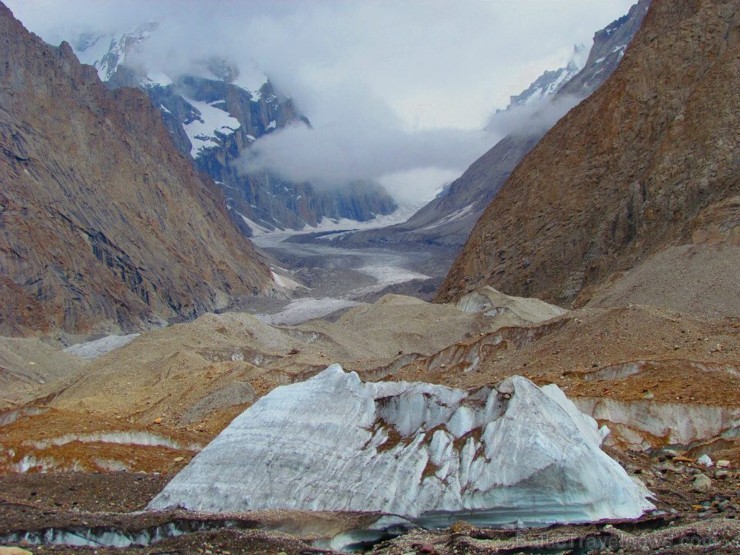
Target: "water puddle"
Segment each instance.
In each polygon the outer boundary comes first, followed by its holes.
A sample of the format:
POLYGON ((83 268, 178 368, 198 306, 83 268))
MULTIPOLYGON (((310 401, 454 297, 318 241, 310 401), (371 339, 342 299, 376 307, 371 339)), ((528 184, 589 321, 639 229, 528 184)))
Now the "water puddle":
POLYGON ((66 546, 98 548, 103 547, 121 548, 150 546, 163 540, 189 534, 225 529, 256 529, 259 523, 251 520, 227 519, 192 519, 180 518, 139 529, 126 530, 113 526, 86 526, 52 527, 37 530, 12 532, 0 535, 0 545, 22 544, 36 546, 66 546))

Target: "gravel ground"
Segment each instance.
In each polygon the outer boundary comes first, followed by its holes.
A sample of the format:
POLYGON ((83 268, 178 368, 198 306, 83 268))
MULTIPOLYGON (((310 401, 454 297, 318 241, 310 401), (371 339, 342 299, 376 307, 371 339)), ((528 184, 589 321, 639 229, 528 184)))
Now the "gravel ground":
MULTIPOLYGON (((52 528, 72 530, 105 529, 134 533, 173 523, 191 532, 178 537, 168 538, 151 545, 122 548, 53 546, 32 546, 15 543, 35 553, 163 554, 168 553, 273 554, 332 553, 317 547, 313 540, 367 524, 368 516, 353 514, 279 512, 210 516, 175 511, 163 512, 142 512, 149 500, 160 490, 172 475, 115 472, 111 473, 59 473, 8 475, 0 477, 0 538, 16 531, 31 531, 52 528)), ((605 552, 639 553, 646 551, 672 553, 736 553, 740 546, 740 501, 738 494, 740 475, 737 468, 707 469, 669 451, 652 456, 612 452, 630 472, 642 478, 651 475, 658 511, 637 521, 615 521, 584 525, 558 526, 531 530, 477 528, 459 520, 448 529, 436 531, 416 529, 396 538, 366 546, 366 552, 388 555, 415 553, 451 554, 605 552), (707 492, 698 492, 691 486, 698 471, 709 475, 712 486, 707 492)))

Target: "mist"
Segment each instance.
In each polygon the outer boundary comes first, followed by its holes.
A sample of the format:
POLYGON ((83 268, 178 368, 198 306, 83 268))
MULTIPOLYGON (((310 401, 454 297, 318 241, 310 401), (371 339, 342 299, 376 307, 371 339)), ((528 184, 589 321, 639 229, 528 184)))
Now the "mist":
POLYGON ((402 173, 421 168, 436 168, 449 170, 459 175, 469 163, 481 155, 497 141, 491 133, 476 130, 434 129, 409 132, 390 126, 364 126, 355 122, 346 122, 317 127, 310 129, 302 125, 293 126, 261 139, 241 158, 240 167, 241 171, 270 170, 290 180, 309 180, 321 186, 332 187, 353 180, 377 180, 389 174, 402 173))
POLYGON ((510 96, 524 90, 542 71, 564 66, 571 57, 574 44, 591 44, 594 32, 627 12, 634 0, 465 0, 377 0, 370 2, 335 0, 250 0, 207 2, 191 0, 113 0, 6 0, 6 4, 27 27, 54 45, 65 39, 73 44, 82 32, 108 34, 129 31, 143 23, 156 20, 160 25, 133 62, 173 78, 197 70, 208 57, 226 58, 245 73, 258 69, 268 76, 280 93, 291 98, 299 111, 310 119, 313 129, 297 125, 261 138, 239 164, 242 169, 268 169, 291 179, 332 186, 360 179, 372 179, 391 184, 397 198, 427 198, 507 134, 521 126, 548 126, 564 113, 567 103, 533 112, 521 111, 491 120, 490 113, 507 105, 510 96))
POLYGON ((554 98, 537 98, 524 105, 513 106, 506 110, 495 113, 490 119, 486 129, 491 134, 497 136, 525 136, 543 134, 553 126, 560 119, 583 99, 574 95, 558 95, 554 98))

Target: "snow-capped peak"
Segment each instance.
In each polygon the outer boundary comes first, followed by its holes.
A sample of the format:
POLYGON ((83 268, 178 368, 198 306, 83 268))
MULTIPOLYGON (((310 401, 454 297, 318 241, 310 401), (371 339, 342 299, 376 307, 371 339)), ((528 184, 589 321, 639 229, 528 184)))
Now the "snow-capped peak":
MULTIPOLYGON (((80 62, 95 66, 102 81, 110 81, 120 66, 131 62, 132 55, 142 52, 142 46, 155 33, 159 26, 159 22, 151 21, 130 31, 111 34, 97 34, 88 32, 80 35, 74 42, 73 48, 80 62)), ((210 58, 189 60, 188 75, 233 84, 249 92, 255 100, 259 98, 261 89, 269 79, 253 59, 239 64, 222 57, 215 56, 210 58)), ((168 86, 179 76, 169 73, 166 67, 137 67, 137 84, 145 87, 158 86, 168 86)), ((146 59, 142 56, 136 60, 138 66, 146 65, 146 59)), ((182 67, 177 72, 182 73, 182 67)))
POLYGON ((78 58, 82 63, 93 65, 97 70, 101 81, 108 81, 120 66, 132 52, 148 39, 158 26, 158 22, 152 21, 139 26, 132 31, 107 35, 96 35, 92 33, 86 33, 80 36, 73 47, 78 58))
POLYGON ((584 45, 575 45, 572 56, 566 66, 553 70, 547 70, 525 90, 518 95, 511 96, 508 108, 527 105, 539 99, 554 95, 585 66, 588 57, 589 49, 584 45))

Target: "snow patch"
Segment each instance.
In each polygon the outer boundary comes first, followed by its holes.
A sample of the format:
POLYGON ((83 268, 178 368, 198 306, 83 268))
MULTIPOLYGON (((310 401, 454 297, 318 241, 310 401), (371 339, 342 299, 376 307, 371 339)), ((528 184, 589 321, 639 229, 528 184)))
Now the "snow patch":
POLYGON ((200 113, 199 117, 190 122, 182 125, 192 145, 191 156, 195 159, 208 149, 220 146, 222 137, 232 134, 242 126, 237 119, 222 109, 214 106, 223 102, 219 100, 209 103, 197 101, 186 97, 182 97, 200 113))
POLYGON ((472 213, 472 212, 476 203, 472 203, 452 213, 447 215, 438 221, 431 224, 420 229, 420 231, 433 229, 461 219, 472 213))
POLYGON ((376 283, 370 286, 364 287, 353 291, 353 296, 356 298, 366 294, 381 291, 391 285, 399 284, 418 279, 425 280, 430 279, 430 276, 402 268, 402 267, 386 265, 369 265, 358 268, 358 271, 362 272, 376 279, 376 283))
POLYGON ((306 287, 297 282, 285 276, 280 275, 271 270, 271 273, 273 280, 277 286, 293 291, 299 288, 304 288, 306 287))
POLYGON ((170 76, 162 72, 148 72, 143 81, 143 85, 147 87, 153 87, 158 86, 165 87, 174 83, 174 82, 170 76))
MULTIPOLYGON (((356 231, 382 228, 405 222, 417 211, 418 207, 409 205, 400 207, 390 215, 376 215, 373 219, 362 222, 345 218, 334 219, 324 218, 315 226, 305 225, 301 230, 280 230, 261 232, 254 232, 254 238, 264 235, 271 235, 263 240, 267 241, 264 246, 272 246, 291 236, 312 233, 319 233, 336 231, 344 234, 356 231)), ((332 240, 342 235, 338 233, 321 237, 321 239, 332 240)))
POLYGON ((47 472, 57 470, 57 462, 52 457, 43 457, 38 459, 31 455, 25 455, 21 461, 12 466, 14 471, 20 473, 25 473, 31 470, 43 472, 47 472))
POLYGON ((95 67, 97 62, 102 59, 116 41, 116 37, 111 35, 93 35, 89 34, 82 37, 72 45, 74 51, 79 61, 83 64, 91 65, 95 67))
POLYGON ((236 212, 249 227, 252 231, 253 236, 263 235, 272 232, 269 229, 258 224, 241 213, 237 211, 236 212))

